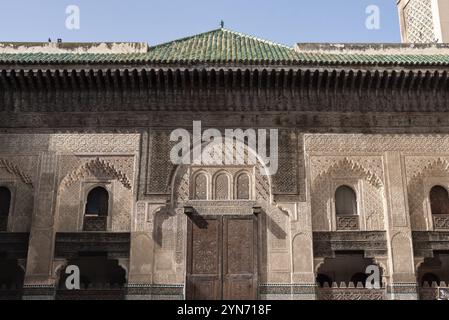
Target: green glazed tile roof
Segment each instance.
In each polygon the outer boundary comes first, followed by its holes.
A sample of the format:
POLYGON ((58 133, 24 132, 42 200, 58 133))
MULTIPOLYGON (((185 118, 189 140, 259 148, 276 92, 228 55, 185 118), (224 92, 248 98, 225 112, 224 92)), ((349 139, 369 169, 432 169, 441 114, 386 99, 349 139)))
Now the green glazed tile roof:
POLYGON ((149 56, 151 60, 174 61, 219 61, 223 62, 240 61, 290 61, 296 59, 296 53, 292 48, 224 29, 219 29, 189 37, 152 47, 149 50, 149 56))
POLYGON ((260 39, 222 28, 211 31, 150 47, 147 52, 135 53, 6 53, 0 53, 0 64, 7 65, 16 64, 20 65, 37 64, 66 64, 70 65, 85 64, 180 64, 213 63, 219 64, 234 63, 242 64, 327 65, 359 65, 408 66, 449 66, 449 54, 385 54, 343 53, 330 53, 311 51, 295 51, 293 48, 260 39))
POLYGON ((439 54, 434 55, 414 54, 397 54, 393 55, 377 54, 379 55, 371 54, 335 54, 298 52, 298 58, 302 63, 313 64, 329 64, 336 65, 340 64, 357 65, 425 65, 449 65, 449 55, 439 54))

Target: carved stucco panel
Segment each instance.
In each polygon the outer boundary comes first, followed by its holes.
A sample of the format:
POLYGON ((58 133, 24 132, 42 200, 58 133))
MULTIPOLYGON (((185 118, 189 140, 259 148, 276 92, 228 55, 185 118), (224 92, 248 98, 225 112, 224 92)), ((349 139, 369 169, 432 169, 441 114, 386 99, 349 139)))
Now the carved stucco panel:
POLYGON ((413 230, 430 230, 432 223, 428 200, 428 194, 432 186, 439 184, 440 185, 448 185, 447 181, 449 177, 449 157, 427 156, 405 156, 405 162, 407 178, 407 187, 411 225, 413 230))
POLYGON ((61 156, 59 173, 58 214, 58 223, 60 230, 69 231, 77 231, 82 229, 82 218, 88 189, 92 186, 99 185, 106 187, 110 194, 111 201, 109 230, 113 231, 122 232, 130 231, 134 198, 132 189, 134 174, 134 166, 135 160, 133 156, 126 156, 92 157, 68 155, 61 156))
POLYGON ((360 188, 358 182, 355 188, 359 192, 362 216, 365 220, 362 224, 366 230, 383 230, 384 226, 384 217, 385 213, 383 200, 384 196, 383 167, 382 156, 359 156, 355 157, 339 156, 317 156, 310 156, 311 203, 312 215, 312 224, 314 230, 331 230, 333 223, 333 201, 335 188, 343 184, 353 185, 355 181, 361 181, 360 188))

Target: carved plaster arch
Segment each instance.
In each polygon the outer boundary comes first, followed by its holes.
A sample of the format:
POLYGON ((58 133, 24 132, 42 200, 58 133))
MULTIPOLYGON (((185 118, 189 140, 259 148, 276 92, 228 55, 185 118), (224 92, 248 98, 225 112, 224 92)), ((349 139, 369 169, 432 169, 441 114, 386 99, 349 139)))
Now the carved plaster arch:
POLYGON ((322 177, 326 175, 346 175, 349 173, 360 177, 367 181, 372 185, 378 189, 383 188, 383 183, 381 178, 377 176, 374 172, 366 168, 357 162, 346 157, 344 159, 337 162, 331 165, 328 169, 321 172, 317 177, 322 177))
POLYGON ((4 170, 10 174, 18 178, 25 184, 31 188, 33 189, 34 188, 31 177, 25 173, 18 166, 11 162, 5 159, 1 158, 0 159, 0 169, 4 170))
MULTIPOLYGON (((335 190, 341 185, 347 185, 353 188, 357 195, 359 217, 361 222, 360 227, 363 230, 367 228, 367 216, 370 212, 366 211, 369 207, 370 202, 367 192, 371 188, 373 193, 369 195, 381 199, 384 188, 383 180, 373 171, 365 167, 355 160, 346 157, 333 160, 330 165, 319 172, 312 183, 312 200, 311 198, 313 224, 317 229, 328 230, 332 230, 336 228, 336 220, 334 200, 335 190), (366 182, 367 186, 363 187, 362 181, 366 182)), ((383 205, 377 212, 381 220, 385 213, 385 209, 383 205)))
POLYGON ((74 183, 86 177, 91 174, 107 176, 119 181, 127 189, 131 190, 131 184, 127 176, 121 171, 116 169, 113 165, 106 161, 96 158, 85 163, 77 169, 66 175, 61 182, 60 187, 60 191, 64 191, 74 183))
MULTIPOLYGON (((273 204, 271 176, 270 177, 268 168, 264 165, 256 151, 245 145, 245 157, 251 152, 255 157, 257 163, 253 165, 255 169, 255 172, 253 176, 248 170, 240 170, 235 176, 229 175, 233 178, 230 182, 244 172, 250 177, 250 181, 255 184, 255 193, 254 197, 256 201, 264 198, 268 204, 273 204)), ((175 166, 175 167, 172 173, 170 191, 171 189, 171 195, 170 206, 174 209, 189 199, 190 193, 190 170, 192 166, 199 166, 194 164, 183 164, 175 166)), ((190 163, 190 156, 195 153, 193 148, 189 154, 185 156, 185 161, 182 163, 190 163)), ((204 147, 209 143, 203 143, 200 148, 204 148, 202 152, 211 151, 204 147)), ((222 143, 224 144, 223 151, 225 148, 226 137, 224 138, 222 143)), ((224 173, 223 169, 218 172, 224 173)), ((223 165, 224 168, 227 165, 223 165)), ((194 159, 192 162, 195 163, 194 159)), ((234 144, 234 149, 236 148, 234 144)))
POLYGON ((427 165, 411 177, 408 183, 407 189, 412 227, 417 230, 431 230, 433 225, 431 210, 430 211, 429 193, 432 187, 436 185, 440 185, 447 189, 448 187, 447 180, 449 177, 449 161, 440 157, 427 165), (441 179, 446 179, 446 183, 437 183, 441 179))
POLYGON ((441 158, 439 158, 433 162, 427 165, 419 172, 412 176, 411 181, 414 181, 421 180, 425 177, 431 175, 449 175, 449 163, 447 160, 440 157, 441 158))

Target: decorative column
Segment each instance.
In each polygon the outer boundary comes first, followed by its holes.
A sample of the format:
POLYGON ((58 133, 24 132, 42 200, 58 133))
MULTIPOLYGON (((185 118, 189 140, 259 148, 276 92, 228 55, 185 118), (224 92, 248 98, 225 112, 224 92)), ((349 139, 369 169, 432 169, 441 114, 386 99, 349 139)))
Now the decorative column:
POLYGON ((23 299, 54 299, 55 281, 53 274, 54 229, 54 219, 57 190, 56 182, 57 162, 58 156, 54 153, 47 152, 40 154, 39 172, 34 202, 34 207, 30 237, 25 278, 23 299))
POLYGON ((386 184, 386 194, 388 210, 388 215, 387 220, 388 224, 388 228, 387 232, 388 236, 389 254, 390 260, 389 266, 391 276, 388 288, 388 292, 391 299, 404 300, 414 300, 418 298, 417 286, 415 273, 413 249, 412 236, 409 216, 407 190, 404 168, 400 152, 385 152, 386 184))

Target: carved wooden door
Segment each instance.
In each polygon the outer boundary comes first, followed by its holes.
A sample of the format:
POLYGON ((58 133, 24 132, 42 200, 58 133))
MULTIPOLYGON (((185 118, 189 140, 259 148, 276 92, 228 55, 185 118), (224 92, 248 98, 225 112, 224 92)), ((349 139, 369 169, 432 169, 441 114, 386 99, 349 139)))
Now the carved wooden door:
POLYGON ((257 297, 257 287, 258 283, 257 274, 257 219, 253 216, 242 216, 238 217, 226 216, 223 219, 223 300, 255 300, 257 297))
POLYGON ((257 219, 252 216, 193 216, 189 219, 188 230, 186 295, 188 300, 253 300, 257 298, 257 219))
POLYGON ((221 217, 192 216, 189 220, 188 227, 188 247, 187 264, 186 295, 188 300, 217 300, 221 299, 221 285, 222 281, 221 277, 222 237, 222 221, 221 217))

